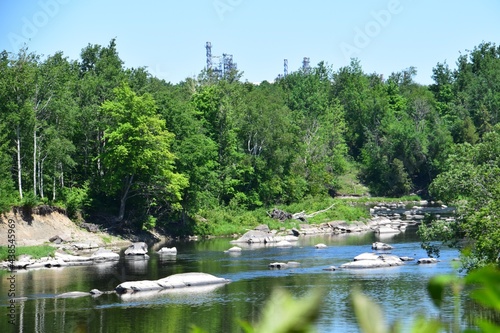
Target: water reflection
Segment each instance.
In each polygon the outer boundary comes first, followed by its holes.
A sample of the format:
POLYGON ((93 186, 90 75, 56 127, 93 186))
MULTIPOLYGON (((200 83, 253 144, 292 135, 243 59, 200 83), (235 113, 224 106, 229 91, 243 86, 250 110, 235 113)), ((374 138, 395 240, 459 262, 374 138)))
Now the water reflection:
POLYGON ((146 275, 148 270, 148 265, 149 257, 141 256, 126 256, 124 261, 125 265, 129 272, 133 274, 140 275, 146 275))
POLYGON ((164 263, 165 262, 175 262, 177 260, 177 256, 176 254, 160 253, 158 254, 160 262, 164 263))
POLYGON ((177 304, 179 302, 186 302, 192 304, 194 299, 196 303, 203 301, 204 297, 199 297, 213 292, 225 286, 225 284, 213 284, 215 285, 203 286, 197 286, 185 288, 178 288, 161 290, 151 291, 147 291, 132 293, 127 293, 119 295, 120 300, 127 302, 147 301, 147 304, 154 303, 158 303, 158 299, 163 303, 167 303, 175 299, 177 304))
MULTIPOLYGON (((180 242, 167 244, 178 248, 177 256, 158 255, 152 251, 149 261, 142 258, 123 258, 118 262, 93 266, 58 268, 25 271, 17 273, 18 296, 29 299, 16 302, 16 332, 131 332, 189 332, 192 323, 210 332, 230 332, 241 331, 237 320, 256 321, 264 304, 275 287, 284 287, 298 298, 312 288, 324 288, 325 298, 317 328, 319 332, 359 332, 350 304, 349 296, 352 289, 357 286, 382 306, 389 322, 403 318, 403 322, 409 322, 418 311, 434 317, 438 314, 426 292, 427 280, 434 275, 455 272, 452 261, 458 254, 453 250, 443 248, 441 262, 433 265, 418 265, 410 261, 403 266, 375 269, 325 272, 323 268, 341 265, 363 252, 371 252, 371 244, 381 238, 372 233, 302 237, 295 247, 285 249, 267 246, 245 247, 237 257, 223 252, 231 246, 228 239, 203 240, 198 242, 180 242), (122 282, 148 279, 155 280, 175 273, 202 272, 233 280, 230 284, 196 292, 192 290, 121 296, 106 294, 96 298, 58 299, 54 296, 69 291, 112 290, 122 282), (282 270, 269 270, 268 263, 298 261, 299 267, 282 270), (325 249, 313 248, 318 242, 328 245, 325 249)), ((425 257, 426 253, 420 247, 414 227, 409 227, 406 231, 393 236, 389 242, 395 247, 390 253, 401 256, 425 257)), ((5 318, 7 300, 6 271, 0 273, 0 318, 5 318)), ((453 317, 452 302, 445 302, 443 316, 453 317)), ((4 320, 0 320, 0 332, 11 332, 12 327, 4 320)), ((463 314, 468 311, 464 302, 463 314)))

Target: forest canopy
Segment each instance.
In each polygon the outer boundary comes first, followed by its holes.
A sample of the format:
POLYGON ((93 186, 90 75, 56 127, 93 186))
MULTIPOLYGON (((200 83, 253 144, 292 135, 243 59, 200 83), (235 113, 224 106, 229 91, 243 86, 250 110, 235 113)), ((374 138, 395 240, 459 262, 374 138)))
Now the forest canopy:
MULTIPOLYGON (((238 207, 246 210, 298 202, 307 198, 334 196, 338 193, 343 175, 354 171, 374 196, 399 196, 414 193, 433 195, 438 199, 454 201, 479 190, 477 184, 499 184, 497 144, 500 98, 500 47, 484 42, 459 57, 453 70, 445 63, 438 63, 433 70, 433 84, 426 86, 414 82, 417 68, 409 67, 384 78, 376 73, 365 73, 359 61, 353 58, 350 65, 335 70, 324 61, 311 68, 299 69, 271 82, 256 84, 241 81, 241 72, 234 70, 223 75, 203 69, 198 76, 173 84, 154 77, 145 67, 127 68, 119 56, 114 38, 107 46, 89 44, 82 49, 79 60, 71 60, 59 52, 44 58, 23 48, 16 54, 0 52, 0 209, 6 210, 15 205, 28 205, 40 202, 64 206, 70 215, 105 213, 115 216, 117 221, 133 221, 144 227, 160 224, 168 229, 169 224, 183 222, 205 210, 220 207, 238 207), (471 156, 480 156, 477 165, 471 165, 471 156), (473 171, 474 177, 464 177, 473 171)), ((498 189, 488 186, 490 198, 497 196, 498 189)), ((499 204, 487 201, 482 203, 493 209, 499 204)))

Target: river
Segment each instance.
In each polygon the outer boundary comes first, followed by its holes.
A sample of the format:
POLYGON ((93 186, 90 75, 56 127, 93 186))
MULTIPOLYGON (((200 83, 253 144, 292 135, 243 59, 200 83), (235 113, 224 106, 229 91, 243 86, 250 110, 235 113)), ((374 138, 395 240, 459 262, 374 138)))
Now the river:
MULTIPOLYGON (((434 317, 439 314, 426 291, 427 280, 434 275, 456 272, 453 259, 459 255, 455 250, 443 249, 439 264, 420 265, 408 261, 404 266, 378 269, 324 271, 323 268, 341 265, 360 253, 371 252, 371 243, 379 240, 394 245, 393 254, 418 258, 427 257, 421 248, 414 227, 392 237, 380 239, 376 234, 371 233, 302 237, 296 246, 290 248, 260 247, 244 247, 240 255, 232 255, 223 252, 232 246, 227 238, 164 244, 178 247, 178 256, 160 256, 152 251, 149 260, 131 260, 123 258, 116 263, 86 266, 19 271, 15 273, 16 296, 22 296, 28 299, 16 303, 15 326, 7 322, 9 271, 0 271, 0 332, 35 332, 40 333, 69 332, 109 332, 132 333, 189 332, 194 324, 208 332, 241 332, 239 320, 254 322, 258 319, 264 304, 275 287, 283 287, 296 297, 302 297, 313 288, 321 288, 325 291, 321 313, 316 325, 318 332, 359 332, 350 302, 350 293, 356 286, 381 306, 389 323, 400 320, 407 325, 420 313, 434 317), (168 293, 153 297, 139 295, 132 298, 121 298, 115 294, 70 299, 54 298, 58 294, 71 291, 112 290, 123 281, 155 279, 182 272, 203 272, 230 279, 231 283, 210 290, 168 293), (298 261, 301 265, 297 268, 278 270, 268 270, 268 263, 298 261), (329 246, 324 249, 313 248, 316 243, 324 243, 329 246)), ((451 296, 441 312, 445 320, 453 320, 451 296)))

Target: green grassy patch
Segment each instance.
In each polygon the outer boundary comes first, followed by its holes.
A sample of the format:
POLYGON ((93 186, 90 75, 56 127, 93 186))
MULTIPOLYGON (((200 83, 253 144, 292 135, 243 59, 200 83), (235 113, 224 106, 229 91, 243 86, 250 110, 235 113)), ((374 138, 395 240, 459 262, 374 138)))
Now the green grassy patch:
POLYGON ((289 205, 278 205, 274 207, 262 208, 253 211, 237 210, 231 209, 226 207, 222 208, 201 211, 195 219, 194 233, 198 235, 209 235, 220 236, 236 234, 241 234, 256 227, 261 224, 267 224, 269 228, 278 230, 282 228, 288 229, 297 228, 304 222, 297 220, 290 219, 282 222, 269 217, 267 213, 276 208, 289 213, 298 213, 303 211, 308 214, 326 209, 331 206, 331 208, 312 217, 307 219, 309 224, 317 224, 336 220, 353 221, 358 221, 369 217, 369 212, 366 206, 329 197, 323 198, 311 198, 295 204, 289 205))
POLYGON ((112 237, 110 236, 103 236, 105 235, 101 236, 102 241, 106 244, 110 244, 112 241, 112 237))
POLYGON ((361 221, 369 218, 369 206, 382 202, 403 202, 420 201, 420 196, 407 196, 399 198, 367 197, 347 198, 337 198, 327 197, 306 199, 298 203, 287 205, 280 205, 248 211, 240 209, 232 209, 228 207, 223 207, 215 209, 207 209, 202 211, 195 217, 194 226, 192 230, 196 235, 204 236, 208 235, 219 236, 226 236, 236 234, 241 234, 256 227, 261 224, 266 224, 271 229, 278 230, 282 228, 288 229, 297 228, 304 222, 290 219, 282 222, 269 217, 267 213, 276 208, 289 213, 296 213, 303 212, 308 215, 319 211, 326 210, 311 217, 306 219, 309 224, 318 224, 328 222, 341 220, 346 222, 361 221))
POLYGON ((386 203, 409 202, 420 201, 421 197, 417 195, 406 195, 408 196, 397 197, 399 198, 383 197, 374 197, 366 196, 355 198, 338 198, 346 202, 354 202, 362 204, 369 204, 386 203))
POLYGON ((369 189, 360 182, 358 177, 359 173, 359 167, 356 166, 356 164, 352 162, 348 164, 348 167, 345 173, 338 177, 338 183, 337 194, 344 196, 369 196, 369 189))
POLYGON ((316 224, 339 220, 343 220, 349 222, 362 220, 369 217, 369 213, 368 208, 361 204, 354 202, 328 197, 323 198, 313 198, 294 204, 277 208, 292 213, 304 212, 306 214, 310 214, 324 210, 326 211, 317 214, 313 217, 307 219, 310 224, 316 224), (325 210, 330 207, 331 209, 325 210))
POLYGON ((194 233, 198 235, 211 235, 220 236, 236 234, 240 234, 261 224, 268 224, 271 220, 267 215, 264 209, 258 209, 253 211, 237 210, 232 209, 225 207, 202 211, 196 216, 195 221, 194 233))
MULTIPOLYGON (((32 258, 37 259, 44 257, 53 257, 56 250, 55 248, 49 245, 41 245, 39 246, 19 246, 15 248, 16 259, 21 255, 30 255, 32 258)), ((9 254, 7 246, 0 246, 0 261, 8 260, 8 254, 9 254)))

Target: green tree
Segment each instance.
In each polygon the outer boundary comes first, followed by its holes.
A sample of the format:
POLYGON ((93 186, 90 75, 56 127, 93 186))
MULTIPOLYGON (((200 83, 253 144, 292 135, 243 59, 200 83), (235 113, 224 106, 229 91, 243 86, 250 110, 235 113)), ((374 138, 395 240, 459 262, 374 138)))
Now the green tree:
POLYGON ((496 125, 491 132, 485 134, 481 142, 475 145, 467 143, 457 145, 451 152, 446 163, 448 169, 437 176, 431 185, 430 191, 434 197, 439 198, 457 206, 458 212, 458 220, 456 224, 449 226, 438 232, 431 230, 427 232, 427 242, 436 238, 461 249, 464 259, 464 268, 470 269, 492 263, 497 264, 500 253, 500 235, 498 223, 500 216, 500 125, 496 125))
POLYGON ((347 148, 344 134, 346 130, 343 107, 333 93, 331 80, 332 74, 331 68, 321 61, 317 66, 311 69, 290 74, 280 83, 285 92, 287 105, 292 112, 291 117, 294 124, 298 129, 297 134, 296 156, 293 164, 291 177, 293 185, 308 184, 304 193, 314 196, 335 192, 338 176, 344 172, 346 162, 347 148))
POLYGON ((9 68, 9 58, 7 52, 3 51, 0 55, 0 81, 0 212, 8 210, 15 201, 15 190, 12 174, 12 155, 11 157, 12 146, 11 133, 8 126, 9 110, 5 107, 9 98, 9 91, 8 82, 5 78, 8 76, 9 68))
POLYGON ((245 152, 246 162, 252 167, 253 173, 247 173, 243 189, 247 198, 247 204, 251 207, 263 205, 268 205, 281 201, 286 201, 287 193, 287 187, 286 180, 291 171, 291 166, 295 156, 295 152, 293 148, 297 143, 296 133, 297 129, 290 116, 291 111, 286 107, 282 90, 276 85, 264 82, 257 86, 249 86, 243 98, 244 102, 239 110, 238 120, 240 129, 239 138, 245 152))
POLYGON ((74 135, 74 144, 78 153, 75 157, 77 182, 82 183, 89 178, 91 182, 90 188, 97 193, 103 192, 102 185, 103 168, 102 161, 100 157, 104 149, 104 130, 106 126, 106 118, 102 113, 101 106, 105 101, 113 98, 113 90, 126 80, 125 72, 123 68, 123 62, 120 58, 116 46, 116 40, 112 39, 107 47, 90 44, 81 51, 79 66, 79 77, 77 86, 74 92, 74 97, 78 105, 79 111, 77 115, 77 121, 79 125, 74 135))
MULTIPOLYGON (((237 120, 237 111, 241 104, 241 97, 243 92, 242 85, 237 81, 232 83, 224 79, 214 84, 201 86, 192 97, 192 102, 196 112, 200 115, 203 127, 206 129, 207 136, 216 143, 217 149, 217 156, 216 160, 217 170, 217 183, 216 195, 217 199, 220 204, 228 204, 239 195, 245 174, 253 172, 251 166, 244 162, 244 156, 243 149, 238 140, 238 136, 239 130, 237 120)), ((232 204, 237 205, 236 200, 232 204)))
POLYGON ((182 219, 185 223, 187 215, 195 215, 199 209, 210 207, 214 208, 219 205, 218 196, 219 183, 218 172, 218 145, 211 136, 206 126, 202 113, 196 109, 196 104, 193 99, 196 84, 190 80, 183 82, 176 86, 154 79, 148 88, 157 103, 160 115, 166 120, 167 129, 171 132, 176 134, 176 139, 172 144, 172 150, 178 158, 176 162, 177 170, 189 178, 189 186, 184 189, 182 203, 183 209, 182 219))
POLYGON ((3 62, 8 61, 6 66, 2 66, 2 81, 4 81, 4 98, 2 106, 5 122, 10 130, 9 133, 9 140, 13 143, 12 147, 15 154, 15 164, 13 168, 16 174, 18 194, 20 199, 23 199, 26 186, 33 185, 32 180, 28 175, 31 174, 29 164, 30 159, 33 155, 33 126, 35 121, 34 110, 35 103, 36 80, 38 73, 38 67, 39 57, 33 53, 29 53, 27 49, 23 48, 15 55, 8 57, 6 53, 2 53, 4 58, 3 62))
POLYGON ((59 52, 40 63, 36 97, 40 106, 35 108, 34 145, 33 171, 36 194, 43 198, 46 190, 51 189, 52 195, 52 200, 56 200, 56 193, 62 192, 65 186, 70 185, 65 180, 70 179, 73 174, 75 147, 73 143, 73 136, 76 128, 77 104, 73 96, 77 84, 78 70, 76 63, 71 63, 59 52))
POLYGON ((119 204, 117 220, 122 221, 125 216, 127 200, 135 196, 139 196, 145 199, 145 210, 148 211, 152 208, 161 209, 166 207, 174 209, 178 209, 182 191, 188 184, 185 176, 175 172, 175 158, 170 149, 174 135, 166 130, 164 121, 158 116, 153 98, 148 93, 138 97, 125 83, 114 90, 115 98, 103 103, 101 110, 108 119, 109 124, 104 133, 105 148, 101 156, 104 165, 103 178, 107 194, 118 198, 119 204))

